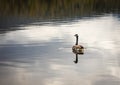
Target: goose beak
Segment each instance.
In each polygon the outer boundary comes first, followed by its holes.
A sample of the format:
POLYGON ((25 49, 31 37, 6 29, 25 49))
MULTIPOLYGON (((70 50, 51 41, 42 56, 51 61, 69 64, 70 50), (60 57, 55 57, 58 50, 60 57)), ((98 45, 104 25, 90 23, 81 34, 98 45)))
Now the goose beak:
POLYGON ((73 35, 76 36, 78 36, 78 34, 73 35))
POLYGON ((76 36, 77 36, 77 34, 73 35, 76 36))

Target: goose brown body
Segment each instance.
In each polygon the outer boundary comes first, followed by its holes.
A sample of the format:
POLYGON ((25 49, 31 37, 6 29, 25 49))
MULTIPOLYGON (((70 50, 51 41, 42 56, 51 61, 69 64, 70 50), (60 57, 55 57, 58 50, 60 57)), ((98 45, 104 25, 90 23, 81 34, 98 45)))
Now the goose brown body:
POLYGON ((73 53, 78 54, 84 54, 84 50, 83 46, 79 45, 74 45, 72 48, 73 53))

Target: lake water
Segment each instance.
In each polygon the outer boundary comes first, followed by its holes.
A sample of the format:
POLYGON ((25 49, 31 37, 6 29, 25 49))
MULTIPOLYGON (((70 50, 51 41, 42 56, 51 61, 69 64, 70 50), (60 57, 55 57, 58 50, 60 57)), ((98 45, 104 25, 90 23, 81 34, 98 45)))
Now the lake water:
POLYGON ((0 85, 37 85, 120 85, 120 37, 119 39, 120 33, 120 17, 119 13, 103 13, 101 14, 97 14, 89 16, 75 17, 70 17, 65 19, 61 18, 47 19, 35 19, 15 17, 14 18, 7 15, 8 17, 1 18, 0 41, 0 85), (84 55, 78 55, 78 63, 76 64, 73 62, 76 58, 74 53, 72 53, 72 47, 75 43, 75 34, 79 34, 79 44, 85 46, 84 55))

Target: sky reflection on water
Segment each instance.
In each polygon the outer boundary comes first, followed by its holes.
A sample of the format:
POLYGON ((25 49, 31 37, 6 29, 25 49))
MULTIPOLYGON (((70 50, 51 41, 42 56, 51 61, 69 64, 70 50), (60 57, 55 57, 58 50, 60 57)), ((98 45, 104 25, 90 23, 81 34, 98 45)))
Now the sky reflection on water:
POLYGON ((3 85, 8 85, 6 84, 15 85, 32 85, 36 83, 36 85, 91 85, 114 85, 119 85, 120 83, 120 59, 119 55, 120 49, 120 23, 119 19, 111 15, 107 15, 109 16, 105 16, 89 19, 84 19, 78 20, 69 24, 61 24, 56 25, 52 24, 44 25, 35 25, 33 24, 22 27, 25 30, 21 30, 11 31, 0 35, 0 70, 0 76, 1 74, 0 80, 0 84, 3 85), (75 37, 72 35, 77 34, 75 33, 79 34, 79 43, 85 46, 85 54, 80 56, 79 55, 79 60, 78 64, 74 64, 73 62, 75 58, 73 52, 72 54, 71 48, 75 43, 75 37))

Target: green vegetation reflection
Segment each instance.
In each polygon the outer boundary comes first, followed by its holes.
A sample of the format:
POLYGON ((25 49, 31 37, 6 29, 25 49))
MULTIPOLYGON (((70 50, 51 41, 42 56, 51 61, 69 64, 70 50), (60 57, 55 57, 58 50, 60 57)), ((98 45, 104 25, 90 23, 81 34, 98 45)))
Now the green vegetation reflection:
POLYGON ((10 15, 15 16, 21 16, 34 17, 47 18, 64 17, 81 16, 86 16, 98 13, 100 14, 103 13, 107 13, 111 12, 113 13, 118 12, 118 11, 120 8, 120 0, 0 0, 0 16, 9 16, 7 15, 12 16, 10 15))

